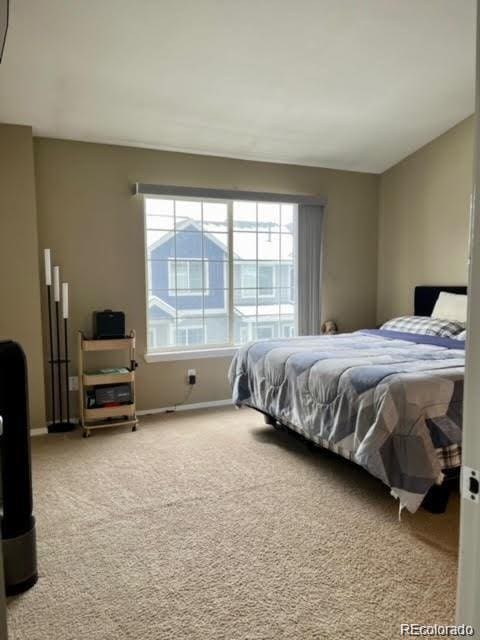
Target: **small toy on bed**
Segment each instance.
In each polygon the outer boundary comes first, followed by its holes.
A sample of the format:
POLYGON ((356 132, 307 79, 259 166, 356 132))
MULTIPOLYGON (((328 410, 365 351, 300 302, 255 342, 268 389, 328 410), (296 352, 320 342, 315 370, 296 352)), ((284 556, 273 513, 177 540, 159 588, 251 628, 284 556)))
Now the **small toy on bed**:
POLYGON ((321 326, 321 334, 335 334, 339 331, 338 330, 336 323, 332 320, 326 320, 321 326))

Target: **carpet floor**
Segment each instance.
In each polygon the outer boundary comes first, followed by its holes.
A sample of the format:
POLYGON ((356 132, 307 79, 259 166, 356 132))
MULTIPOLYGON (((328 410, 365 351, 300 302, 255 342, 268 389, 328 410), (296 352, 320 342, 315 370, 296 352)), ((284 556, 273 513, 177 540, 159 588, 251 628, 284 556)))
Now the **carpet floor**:
POLYGON ((32 590, 9 601, 9 627, 11 640, 149 640, 398 639, 400 622, 453 623, 455 603, 459 500, 452 500, 446 514, 437 516, 421 511, 414 515, 404 513, 399 523, 397 503, 390 497, 387 488, 354 465, 325 451, 312 451, 292 436, 265 426, 261 416, 254 411, 224 408, 147 417, 136 434, 120 428, 93 433, 91 439, 82 439, 79 432, 33 438, 33 458, 40 580, 32 590))

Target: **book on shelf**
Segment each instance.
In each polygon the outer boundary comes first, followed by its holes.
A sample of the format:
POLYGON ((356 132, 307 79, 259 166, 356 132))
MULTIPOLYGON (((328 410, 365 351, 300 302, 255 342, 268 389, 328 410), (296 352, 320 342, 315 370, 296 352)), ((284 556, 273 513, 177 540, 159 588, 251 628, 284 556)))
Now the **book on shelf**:
POLYGON ((91 371, 86 374, 88 375, 112 375, 127 374, 130 372, 128 368, 124 367, 119 367, 115 368, 110 368, 100 369, 95 371, 91 371))

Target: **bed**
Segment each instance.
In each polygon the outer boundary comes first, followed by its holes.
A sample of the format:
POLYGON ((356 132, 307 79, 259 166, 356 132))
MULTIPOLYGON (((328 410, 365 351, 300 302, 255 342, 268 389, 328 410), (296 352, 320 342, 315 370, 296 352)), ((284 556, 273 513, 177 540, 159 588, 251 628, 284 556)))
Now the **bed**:
MULTIPOLYGON (((263 340, 251 343, 239 349, 232 362, 229 375, 234 405, 252 407, 264 414, 267 423, 291 429, 315 444, 326 448, 358 464, 387 485, 402 507, 414 513, 422 503, 434 511, 444 511, 448 497, 448 480, 457 475, 461 462, 462 414, 465 342, 457 339, 378 330, 367 330, 346 334, 263 340)), ((415 315, 429 316, 441 291, 466 294, 466 287, 415 287, 415 315)))

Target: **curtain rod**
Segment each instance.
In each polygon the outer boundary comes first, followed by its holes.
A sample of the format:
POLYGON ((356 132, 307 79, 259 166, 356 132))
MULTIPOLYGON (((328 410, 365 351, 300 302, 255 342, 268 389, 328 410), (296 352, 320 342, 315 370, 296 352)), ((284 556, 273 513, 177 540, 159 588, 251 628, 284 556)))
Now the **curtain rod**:
POLYGON ((229 190, 195 187, 189 187, 169 185, 161 185, 141 183, 138 182, 134 184, 132 189, 133 195, 163 195, 191 197, 200 197, 216 199, 241 200, 262 201, 284 203, 303 204, 321 206, 326 206, 327 202, 327 198, 320 196, 314 196, 299 194, 272 193, 237 190, 229 190))

